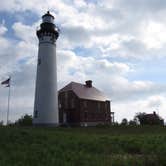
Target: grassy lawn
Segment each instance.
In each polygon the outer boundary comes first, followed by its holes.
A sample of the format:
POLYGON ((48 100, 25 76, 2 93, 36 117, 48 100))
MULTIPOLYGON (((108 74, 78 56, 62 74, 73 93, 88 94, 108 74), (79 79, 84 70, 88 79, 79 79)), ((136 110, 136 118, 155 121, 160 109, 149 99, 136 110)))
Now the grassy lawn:
POLYGON ((166 165, 166 127, 152 126, 154 127, 147 126, 143 127, 109 127, 105 128, 100 127, 96 128, 27 128, 5 127, 0 127, 0 166, 70 166, 132 166, 155 166, 166 165))

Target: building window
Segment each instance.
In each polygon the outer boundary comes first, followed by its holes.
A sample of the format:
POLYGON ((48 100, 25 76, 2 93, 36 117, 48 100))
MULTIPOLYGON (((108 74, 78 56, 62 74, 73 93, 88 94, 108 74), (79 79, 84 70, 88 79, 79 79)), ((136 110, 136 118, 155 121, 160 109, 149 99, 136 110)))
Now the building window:
POLYGON ((83 101, 83 104, 84 108, 87 108, 87 101, 83 101))
POLYGON ((85 112, 84 113, 84 120, 87 121, 88 115, 87 111, 85 112))
POLYGON ((69 93, 65 92, 65 97, 64 95, 65 99, 65 108, 68 108, 68 94, 69 93))
POLYGON ((105 110, 107 110, 108 106, 107 107, 107 102, 104 103, 105 107, 105 110))
POLYGON ((38 116, 38 111, 36 109, 34 113, 34 118, 37 118, 38 116))
POLYGON ((75 100, 73 99, 71 99, 71 108, 75 108, 75 100))
POLYGON ((98 111, 100 111, 101 107, 101 103, 99 102, 98 101, 97 106, 98 111))
POLYGON ((62 108, 62 106, 60 102, 58 106, 60 108, 62 108))

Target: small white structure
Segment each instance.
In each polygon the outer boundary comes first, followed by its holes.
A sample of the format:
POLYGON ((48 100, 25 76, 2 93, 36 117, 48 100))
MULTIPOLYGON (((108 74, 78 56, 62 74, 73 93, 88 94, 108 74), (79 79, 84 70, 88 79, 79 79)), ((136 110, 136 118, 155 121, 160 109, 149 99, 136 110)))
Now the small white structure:
POLYGON ((38 60, 37 71, 36 85, 34 109, 33 122, 34 125, 49 125, 53 126, 58 125, 59 121, 58 112, 58 103, 57 82, 57 76, 56 55, 56 41, 59 35, 58 29, 57 28, 54 23, 54 18, 48 11, 46 14, 42 16, 42 23, 40 24, 40 28, 37 32, 37 36, 39 40, 38 60))

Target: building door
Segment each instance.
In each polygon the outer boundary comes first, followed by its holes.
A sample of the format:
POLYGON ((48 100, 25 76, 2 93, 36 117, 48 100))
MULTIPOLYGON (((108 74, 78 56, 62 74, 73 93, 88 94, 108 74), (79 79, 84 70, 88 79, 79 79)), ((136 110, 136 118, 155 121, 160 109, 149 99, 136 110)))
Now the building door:
POLYGON ((63 123, 66 124, 67 122, 67 116, 66 112, 63 112, 63 123))

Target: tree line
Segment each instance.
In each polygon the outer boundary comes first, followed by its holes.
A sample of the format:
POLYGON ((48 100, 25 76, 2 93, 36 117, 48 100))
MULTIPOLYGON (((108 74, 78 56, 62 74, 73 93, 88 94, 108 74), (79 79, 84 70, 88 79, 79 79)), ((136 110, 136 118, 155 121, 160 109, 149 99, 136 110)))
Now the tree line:
MULTIPOLYGON (((116 122, 115 121, 114 125, 121 125, 126 126, 131 125, 129 126, 142 125, 164 125, 164 121, 159 115, 154 112, 152 113, 154 114, 146 114, 144 111, 143 113, 139 112, 138 114, 137 112, 133 119, 128 121, 126 118, 122 119, 122 121, 120 123, 116 122)), ((11 127, 12 125, 17 126, 32 126, 32 115, 25 114, 25 115, 20 118, 13 123, 10 123, 11 127)), ((1 121, 0 124, 1 127, 3 125, 3 121, 1 121)))
POLYGON ((164 125, 164 120, 157 114, 155 113, 157 112, 153 112, 153 114, 146 114, 144 111, 143 113, 139 112, 140 113, 136 113, 136 114, 132 120, 128 121, 126 118, 122 119, 122 120, 120 124, 121 125, 127 125, 125 126, 130 125, 164 125))

